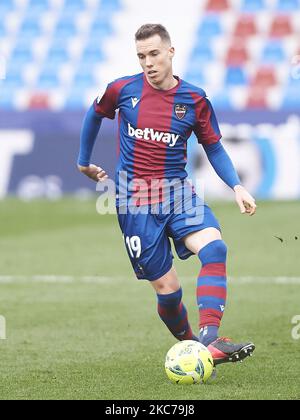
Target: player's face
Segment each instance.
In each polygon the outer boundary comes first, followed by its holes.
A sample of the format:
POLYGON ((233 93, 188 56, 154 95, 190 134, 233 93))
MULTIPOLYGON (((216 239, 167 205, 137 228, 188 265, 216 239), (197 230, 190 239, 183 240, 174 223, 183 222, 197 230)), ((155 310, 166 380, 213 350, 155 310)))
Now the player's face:
POLYGON ((141 66, 146 76, 148 81, 153 85, 158 87, 162 85, 167 78, 173 77, 172 64, 172 60, 174 56, 174 48, 170 46, 170 44, 162 40, 159 35, 155 35, 147 39, 136 42, 137 53, 139 60, 141 66))

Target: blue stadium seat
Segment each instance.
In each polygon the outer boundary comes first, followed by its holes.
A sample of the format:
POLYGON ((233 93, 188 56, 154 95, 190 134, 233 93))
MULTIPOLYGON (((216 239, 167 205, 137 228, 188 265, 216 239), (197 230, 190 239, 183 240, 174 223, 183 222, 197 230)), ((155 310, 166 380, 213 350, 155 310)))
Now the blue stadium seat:
POLYGON ((241 10, 244 12, 258 12, 263 10, 267 8, 266 7, 265 0, 243 0, 241 7, 241 10))
POLYGON ((203 63, 214 60, 214 54, 213 49, 209 44, 208 42, 203 42, 203 40, 202 39, 195 48, 192 54, 192 56, 191 60, 195 60, 200 62, 203 63))
POLYGON ((6 88, 15 89, 23 87, 24 83, 24 81, 21 72, 16 71, 14 72, 13 72, 9 69, 7 69, 7 72, 6 77, 4 81, 2 81, 4 87, 6 88))
POLYGON ((1 18, 3 18, 5 13, 9 12, 13 10, 14 10, 14 1, 12 0, 1 0, 0 3, 0 14, 1 18))
POLYGON ((205 15, 202 21, 199 26, 198 31, 198 37, 207 38, 215 36, 217 36, 223 33, 223 29, 221 24, 221 20, 219 16, 220 15, 205 15))
POLYGON ((105 21, 101 20, 95 20, 93 24, 91 25, 90 34, 90 38, 93 39, 93 42, 98 39, 98 42, 104 37, 111 35, 113 31, 112 29, 111 22, 106 20, 105 21))
POLYGON ((37 82, 37 86, 36 87, 41 90, 46 90, 53 89, 58 87, 60 83, 59 81, 58 74, 56 71, 50 70, 46 68, 44 71, 42 71, 37 82))
POLYGON ((11 110, 15 109, 15 105, 14 102, 16 93, 15 89, 10 88, 12 87, 6 87, 0 80, 0 93, 1 91, 0 98, 0 109, 11 110))
POLYGON ((53 46, 49 49, 46 60, 49 66, 53 66, 61 64, 66 62, 69 60, 69 56, 67 51, 65 47, 63 46, 57 47, 59 46, 53 46))
POLYGON ((234 107, 231 100, 230 95, 228 92, 229 91, 222 91, 217 93, 212 96, 211 102, 215 110, 224 111, 232 110, 235 108, 234 107))
POLYGON ((15 74, 22 73, 23 69, 22 69, 17 61, 16 63, 11 57, 11 59, 7 61, 6 66, 6 72, 11 74, 15 74))
POLYGON ((202 57, 193 56, 190 60, 188 64, 187 71, 190 74, 197 74, 200 72, 202 72, 205 67, 206 62, 203 62, 202 57))
POLYGON ((300 9, 300 1, 298 0, 278 0, 277 6, 276 9, 281 12, 288 12, 299 11, 300 9))
POLYGON ((93 75, 91 71, 87 72, 89 71, 82 72, 84 71, 80 71, 74 76, 73 83, 74 87, 83 89, 87 89, 92 87, 95 86, 95 80, 93 75))
POLYGON ((245 73, 245 70, 241 67, 228 67, 226 72, 225 79, 225 85, 227 86, 231 86, 246 85, 248 82, 247 77, 245 73))
POLYGON ((194 68, 196 69, 189 69, 186 73, 184 77, 184 78, 187 82, 197 86, 201 87, 205 85, 206 81, 203 71, 199 68, 198 69, 194 68))
POLYGON ((91 46, 87 46, 84 50, 81 57, 81 61, 85 63, 90 63, 91 65, 102 61, 104 60, 105 56, 101 48, 102 47, 100 47, 96 45, 89 45, 91 46))
POLYGON ((0 37, 2 38, 6 36, 7 32, 4 24, 3 21, 0 21, 0 37))
POLYGON ((282 105, 283 110, 284 109, 291 110, 300 109, 300 79, 298 80, 299 84, 299 89, 294 89, 296 88, 292 87, 287 88, 284 94, 282 105))
POLYGON ((298 92, 299 96, 300 94, 300 71, 299 64, 298 66, 293 69, 292 67, 291 70, 291 71, 287 85, 288 85, 288 88, 294 89, 294 91, 298 92), (294 71, 294 75, 293 73, 294 71))
POLYGON ((84 97, 82 89, 78 89, 75 87, 73 87, 69 95, 66 100, 65 107, 66 108, 70 110, 81 110, 85 108, 86 106, 84 102, 84 97))
POLYGON ((65 16, 71 16, 77 13, 84 11, 86 8, 85 1, 83 0, 65 0, 64 6, 62 12, 65 16))
POLYGON ((102 0, 99 2, 98 13, 97 11, 98 16, 107 15, 108 13, 112 13, 122 8, 122 1, 120 0, 102 0))
POLYGON ((28 39, 26 40, 35 38, 39 36, 41 32, 41 29, 39 21, 35 18, 29 17, 29 18, 24 20, 20 28, 18 36, 23 39, 25 38, 28 39))
POLYGON ((265 46, 262 53, 261 61, 264 63, 278 63, 283 61, 286 60, 286 56, 285 51, 281 42, 279 41, 269 41, 265 46))
POLYGON ((21 66, 26 64, 32 61, 33 60, 33 56, 32 52, 31 47, 30 45, 23 44, 23 42, 20 42, 20 44, 16 46, 12 53, 11 58, 15 65, 19 65, 21 66))
POLYGON ((55 38, 59 38, 63 39, 73 37, 77 34, 77 29, 74 20, 74 18, 62 18, 58 23, 55 30, 54 35, 55 38))
POLYGON ((37 15, 47 11, 48 9, 49 11, 49 0, 29 0, 29 1, 26 12, 27 13, 30 15, 37 15))

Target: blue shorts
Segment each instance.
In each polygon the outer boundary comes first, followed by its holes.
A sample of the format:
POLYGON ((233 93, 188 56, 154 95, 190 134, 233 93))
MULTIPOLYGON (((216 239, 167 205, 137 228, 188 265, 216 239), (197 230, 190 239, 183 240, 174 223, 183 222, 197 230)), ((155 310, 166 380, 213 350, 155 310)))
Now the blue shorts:
POLYGON ((164 203, 158 204, 154 213, 149 206, 142 206, 126 214, 121 214, 120 208, 117 208, 118 218, 119 224, 122 231, 128 255, 135 273, 138 279, 145 279, 151 281, 157 280, 168 272, 172 268, 173 262, 173 254, 171 248, 170 238, 172 238, 175 246, 176 252, 180 259, 188 259, 193 253, 186 248, 182 239, 188 234, 208 228, 212 227, 221 230, 218 222, 211 209, 205 204, 198 202, 198 197, 194 194, 193 199, 184 212, 180 212, 173 208, 168 212, 164 211, 164 203))

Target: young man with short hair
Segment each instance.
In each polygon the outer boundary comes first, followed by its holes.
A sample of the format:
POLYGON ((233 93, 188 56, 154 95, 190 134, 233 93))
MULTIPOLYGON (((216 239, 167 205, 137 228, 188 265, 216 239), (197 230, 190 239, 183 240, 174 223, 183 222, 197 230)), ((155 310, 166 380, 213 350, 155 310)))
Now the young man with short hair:
POLYGON ((135 38, 138 59, 143 70, 141 74, 120 78, 109 84, 104 95, 97 98, 88 112, 83 125, 78 168, 83 174, 96 181, 103 181, 108 177, 103 169, 90 163, 91 154, 103 117, 114 119, 116 110, 119 109, 119 158, 116 170, 117 213, 129 257, 137 278, 149 280, 157 295, 159 316, 174 336, 179 340, 194 339, 209 347, 215 364, 241 360, 253 353, 255 346, 251 343, 234 344, 230 339, 217 337, 226 304, 226 268, 227 248, 222 238, 220 226, 211 209, 198 197, 193 188, 187 181, 186 164, 187 141, 193 131, 204 149, 212 166, 223 181, 234 190, 236 200, 242 213, 252 215, 256 212, 255 200, 242 185, 231 161, 220 141, 221 135, 214 111, 203 90, 184 81, 173 75, 172 62, 175 52, 168 32, 162 25, 146 24, 137 31, 135 38), (173 258, 169 238, 173 239, 179 258, 185 259, 192 255, 197 255, 202 265, 197 281, 197 299, 199 310, 200 337, 194 335, 190 326, 186 309, 182 301, 182 290, 173 263, 173 258), (167 193, 165 186, 172 181, 173 191, 167 193), (122 198, 126 188, 126 201, 122 198), (191 210, 195 211, 198 216, 191 215, 191 210), (153 188, 157 180, 159 187, 153 188), (179 212, 178 207, 185 207, 179 212))

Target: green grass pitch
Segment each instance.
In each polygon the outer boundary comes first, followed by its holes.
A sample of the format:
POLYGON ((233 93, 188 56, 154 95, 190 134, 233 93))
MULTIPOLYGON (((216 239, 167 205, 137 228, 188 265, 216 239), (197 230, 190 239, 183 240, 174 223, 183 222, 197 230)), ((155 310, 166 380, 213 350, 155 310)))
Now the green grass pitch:
MULTIPOLYGON (((145 399, 156 400, 253 399, 300 399, 300 340, 292 339, 293 317, 300 314, 300 204, 296 202, 259 202, 258 214, 252 218, 242 216, 234 203, 210 204, 222 224, 224 238, 229 248, 228 272, 229 276, 229 297, 221 333, 237 340, 253 340, 257 347, 254 357, 241 364, 219 366, 217 379, 204 386, 177 386, 168 381, 164 371, 165 354, 175 341, 159 319, 156 310, 156 299, 151 287, 145 282, 139 282, 134 278, 115 216, 101 216, 96 213, 94 201, 80 202, 68 199, 53 203, 45 202, 23 203, 10 199, 0 203, 0 313, 6 320, 7 340, 0 340, 0 399, 145 399)), ((197 311, 195 294, 196 280, 200 265, 195 257, 183 262, 175 260, 176 267, 182 281, 185 302, 193 328, 197 331, 197 311)))

